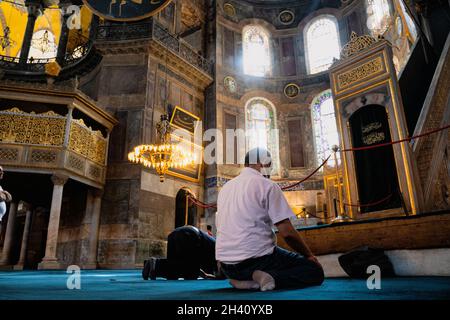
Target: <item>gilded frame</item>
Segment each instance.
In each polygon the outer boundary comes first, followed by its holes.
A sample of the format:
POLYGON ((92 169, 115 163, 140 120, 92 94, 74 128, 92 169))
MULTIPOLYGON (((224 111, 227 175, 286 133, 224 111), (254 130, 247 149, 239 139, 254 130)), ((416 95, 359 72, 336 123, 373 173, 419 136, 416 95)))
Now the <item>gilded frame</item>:
POLYGON ((198 163, 185 169, 169 169, 168 175, 182 179, 191 182, 196 183, 200 182, 200 178, 202 173, 203 165, 203 146, 199 145, 194 142, 194 134, 197 126, 194 127, 194 131, 192 132, 188 130, 179 123, 177 125, 177 114, 180 113, 185 116, 195 121, 200 121, 200 118, 192 113, 178 106, 176 106, 172 114, 170 121, 171 126, 176 129, 180 129, 188 134, 191 140, 187 140, 181 136, 178 136, 172 133, 172 141, 184 143, 196 154, 199 159, 198 163))

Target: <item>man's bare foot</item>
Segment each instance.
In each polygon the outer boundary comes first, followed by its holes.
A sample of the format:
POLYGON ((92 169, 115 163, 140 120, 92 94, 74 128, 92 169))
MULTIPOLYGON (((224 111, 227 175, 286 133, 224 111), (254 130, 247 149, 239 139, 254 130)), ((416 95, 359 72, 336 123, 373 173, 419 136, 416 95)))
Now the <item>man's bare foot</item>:
POLYGON ((261 291, 269 291, 275 289, 275 281, 273 277, 269 274, 265 272, 258 270, 257 270, 253 272, 252 277, 254 281, 258 283, 261 291))
POLYGON ((230 283, 234 288, 244 290, 256 290, 260 288, 259 284, 257 282, 253 281, 243 281, 232 279, 230 279, 230 283))

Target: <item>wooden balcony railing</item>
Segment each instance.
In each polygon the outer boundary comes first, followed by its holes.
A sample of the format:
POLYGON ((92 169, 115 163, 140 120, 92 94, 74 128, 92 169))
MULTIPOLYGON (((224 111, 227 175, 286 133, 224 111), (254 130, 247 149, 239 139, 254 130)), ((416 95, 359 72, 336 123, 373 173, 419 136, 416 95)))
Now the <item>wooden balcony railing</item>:
POLYGON ((24 112, 17 108, 14 108, 0 112, 0 163, 10 166, 49 170, 64 170, 99 183, 104 183, 107 155, 108 138, 103 136, 102 132, 91 129, 81 120, 71 119, 67 116, 62 116, 52 111, 38 114, 24 112))
POLYGON ((211 76, 213 72, 211 62, 200 55, 186 42, 174 35, 154 20, 149 22, 134 24, 123 24, 105 25, 97 27, 96 41, 101 42, 105 42, 147 39, 159 42, 159 43, 176 54, 190 64, 211 76))

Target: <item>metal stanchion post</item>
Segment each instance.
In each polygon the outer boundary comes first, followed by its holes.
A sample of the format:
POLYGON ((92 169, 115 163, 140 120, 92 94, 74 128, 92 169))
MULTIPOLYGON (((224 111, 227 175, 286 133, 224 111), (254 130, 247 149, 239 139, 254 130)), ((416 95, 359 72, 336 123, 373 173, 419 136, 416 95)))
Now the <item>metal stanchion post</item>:
POLYGON ((332 149, 334 153, 334 157, 336 172, 336 178, 338 191, 339 201, 338 211, 337 214, 338 214, 336 218, 332 220, 332 223, 348 222, 353 221, 346 213, 343 198, 343 193, 342 193, 340 177, 338 165, 337 153, 339 149, 338 145, 333 145, 332 149))

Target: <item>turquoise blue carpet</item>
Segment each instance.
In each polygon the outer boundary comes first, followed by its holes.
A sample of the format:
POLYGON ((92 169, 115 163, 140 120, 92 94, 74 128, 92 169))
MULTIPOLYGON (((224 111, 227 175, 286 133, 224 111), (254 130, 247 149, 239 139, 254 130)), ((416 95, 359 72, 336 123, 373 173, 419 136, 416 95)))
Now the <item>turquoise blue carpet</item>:
POLYGON ((322 286, 296 290, 282 290, 269 292, 249 291, 241 291, 233 289, 227 281, 202 280, 192 281, 168 281, 161 279, 154 281, 145 281, 141 279, 140 271, 135 270, 123 271, 81 271, 81 290, 69 290, 67 286, 68 274, 63 271, 35 271, 13 272, 0 272, 0 300, 168 300, 435 300, 450 299, 450 277, 415 277, 383 279, 381 283, 381 290, 368 290, 365 280, 354 280, 342 278, 336 279, 326 279, 322 286))

